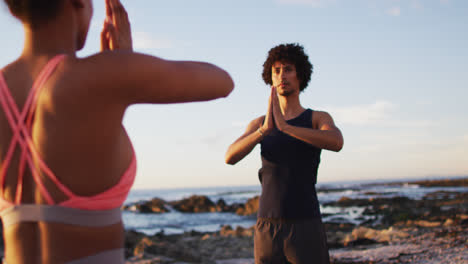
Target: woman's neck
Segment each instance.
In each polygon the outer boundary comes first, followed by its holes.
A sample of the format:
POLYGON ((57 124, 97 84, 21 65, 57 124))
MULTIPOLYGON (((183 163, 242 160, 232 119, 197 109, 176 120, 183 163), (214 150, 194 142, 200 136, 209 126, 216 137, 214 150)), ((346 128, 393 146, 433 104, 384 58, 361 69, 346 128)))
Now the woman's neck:
POLYGON ((67 18, 63 15, 59 15, 58 17, 41 25, 36 28, 32 28, 30 25, 24 24, 25 39, 24 48, 22 54, 23 57, 30 57, 46 55, 54 55, 60 53, 74 55, 77 49, 77 31, 74 25, 73 19, 67 18))

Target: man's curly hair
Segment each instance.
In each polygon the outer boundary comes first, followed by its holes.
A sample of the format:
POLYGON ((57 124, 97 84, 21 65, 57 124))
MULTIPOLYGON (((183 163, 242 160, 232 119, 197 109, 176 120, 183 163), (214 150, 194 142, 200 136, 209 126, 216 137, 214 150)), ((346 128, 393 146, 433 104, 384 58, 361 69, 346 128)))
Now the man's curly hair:
POLYGON ((273 48, 269 51, 268 56, 263 66, 263 71, 262 76, 265 83, 272 86, 272 65, 277 61, 290 63, 295 65, 297 77, 300 83, 300 91, 303 91, 307 86, 311 78, 313 71, 313 65, 309 61, 309 57, 305 54, 303 46, 296 43, 290 44, 282 44, 277 46, 273 48))

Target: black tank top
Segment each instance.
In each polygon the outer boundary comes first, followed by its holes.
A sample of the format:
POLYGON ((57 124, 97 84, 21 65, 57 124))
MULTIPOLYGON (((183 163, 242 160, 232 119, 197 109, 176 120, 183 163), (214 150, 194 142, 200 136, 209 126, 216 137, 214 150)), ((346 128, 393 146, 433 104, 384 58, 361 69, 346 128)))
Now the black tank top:
MULTIPOLYGON (((269 135, 265 136, 261 142, 262 167, 259 171, 259 178, 262 185, 262 191, 258 213, 258 217, 269 218, 305 218, 320 217, 320 213, 315 186, 317 177, 317 172, 320 161, 321 149, 283 133, 275 128, 269 135)), ((312 116, 313 112, 311 109, 307 109, 297 117, 287 121, 288 124, 299 127, 312 128, 312 116)))

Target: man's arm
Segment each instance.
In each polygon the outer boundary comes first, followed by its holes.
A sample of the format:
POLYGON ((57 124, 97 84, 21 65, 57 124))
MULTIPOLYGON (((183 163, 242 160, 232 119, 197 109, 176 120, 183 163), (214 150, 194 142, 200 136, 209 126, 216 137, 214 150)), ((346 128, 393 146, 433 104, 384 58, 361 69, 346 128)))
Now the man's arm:
POLYGON ((278 97, 275 88, 272 97, 272 105, 275 124, 278 130, 293 137, 319 148, 339 152, 343 146, 343 138, 340 130, 336 127, 332 118, 327 112, 315 111, 311 121, 315 129, 292 126, 288 124, 285 120, 280 108, 278 97))
POLYGON ((225 162, 228 164, 233 165, 241 160, 250 153, 253 149, 263 138, 265 134, 260 128, 264 119, 264 115, 251 121, 243 135, 237 139, 234 143, 230 145, 226 153, 225 158, 225 162))
POLYGON ((263 138, 265 136, 271 133, 275 126, 273 118, 273 109, 272 98, 274 90, 271 88, 271 93, 269 99, 267 111, 266 115, 258 118, 251 121, 246 130, 245 133, 232 144, 230 146, 225 156, 225 162, 228 164, 233 165, 235 164, 249 154, 253 149, 263 138))
POLYGON ((286 123, 286 126, 283 126, 280 130, 284 133, 305 142, 322 149, 325 149, 338 152, 342 149, 343 145, 343 137, 340 130, 336 127, 331 116, 325 112, 315 111, 311 120, 313 124, 317 124, 317 129, 313 129, 293 126, 286 123))

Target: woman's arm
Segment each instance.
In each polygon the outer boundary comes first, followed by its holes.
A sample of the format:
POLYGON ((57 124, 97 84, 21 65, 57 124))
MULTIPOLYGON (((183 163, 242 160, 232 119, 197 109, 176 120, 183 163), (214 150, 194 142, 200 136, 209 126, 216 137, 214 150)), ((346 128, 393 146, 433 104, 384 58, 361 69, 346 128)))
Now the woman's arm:
POLYGON ((107 94, 110 100, 119 102, 123 104, 148 103, 173 103, 199 101, 204 101, 228 96, 235 85, 228 73, 215 65, 201 62, 177 61, 170 61, 147 55, 123 51, 114 51, 112 52, 104 52, 83 60, 80 68, 84 71, 93 71, 96 78, 92 84, 100 95, 107 94))
POLYGON ((173 103, 199 101, 204 101, 227 96, 232 90, 234 85, 231 78, 227 72, 216 66, 208 63, 184 61, 174 61, 166 60, 149 55, 134 53, 133 48, 130 23, 125 9, 119 0, 106 0, 106 19, 101 36, 101 53, 79 61, 74 70, 74 74, 91 77, 89 85, 93 86, 92 92, 96 92, 100 102, 105 103, 106 98, 111 103, 116 102, 126 105, 137 103, 173 103))

